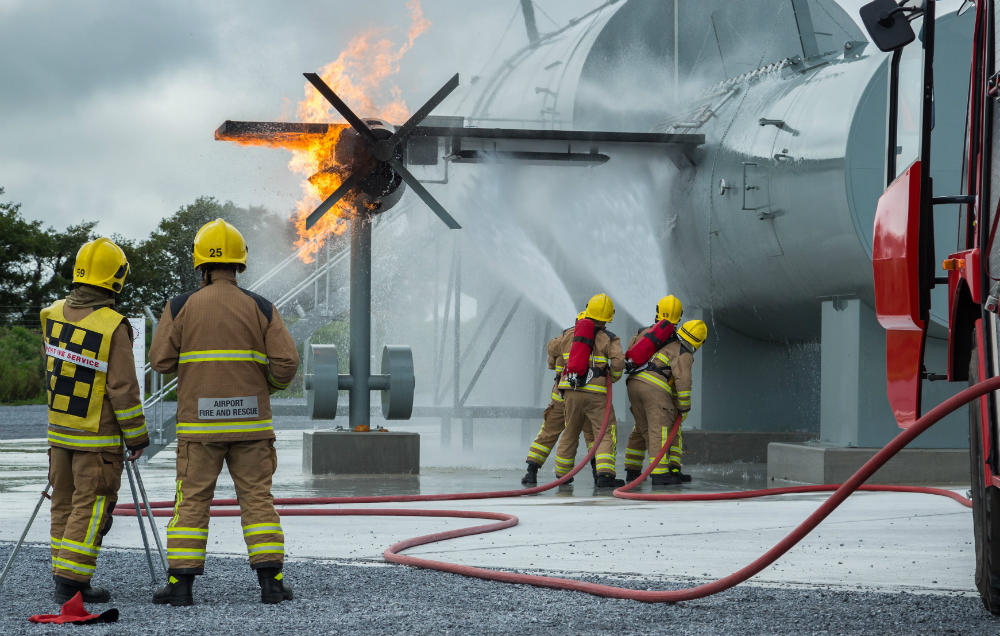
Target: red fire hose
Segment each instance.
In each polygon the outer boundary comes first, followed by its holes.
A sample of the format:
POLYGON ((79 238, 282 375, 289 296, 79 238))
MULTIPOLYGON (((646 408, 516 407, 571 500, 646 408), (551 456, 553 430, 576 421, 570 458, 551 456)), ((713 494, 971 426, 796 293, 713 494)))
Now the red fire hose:
MULTIPOLYGON (((638 494, 629 492, 652 471, 668 449, 679 428, 679 420, 674 423, 668 440, 640 478, 614 492, 619 498, 661 501, 700 501, 731 500, 791 493, 836 491, 794 530, 777 544, 750 564, 726 577, 694 588, 666 591, 643 591, 552 577, 519 574, 412 557, 400 553, 409 548, 461 537, 501 530, 518 525, 517 516, 499 513, 464 511, 390 509, 279 509, 281 516, 411 516, 491 519, 498 522, 412 538, 396 543, 385 550, 384 557, 390 562, 496 581, 578 591, 601 596, 652 602, 675 602, 700 598, 721 592, 747 580, 773 563, 800 541, 856 490, 923 493, 947 496, 971 508, 969 500, 947 490, 931 488, 896 486, 862 486, 864 482, 910 442, 949 413, 979 397, 1000 388, 1000 375, 979 383, 946 400, 899 434, 842 485, 821 485, 727 493, 695 494, 638 494)), ((427 495, 274 499, 276 504, 329 504, 462 500, 520 496, 542 492, 564 483, 582 469, 594 455, 608 427, 611 411, 612 390, 609 382, 604 419, 601 429, 586 458, 567 475, 549 484, 529 489, 445 495, 427 495)), ((240 510, 212 510, 212 516, 240 516, 240 510)), ((237 500, 213 500, 212 506, 236 506, 237 500)), ((174 502, 155 502, 150 505, 155 508, 170 508, 174 502)), ((116 515, 135 516, 135 510, 122 509, 114 511, 116 515)), ((170 510, 156 510, 154 516, 172 516, 170 510)))

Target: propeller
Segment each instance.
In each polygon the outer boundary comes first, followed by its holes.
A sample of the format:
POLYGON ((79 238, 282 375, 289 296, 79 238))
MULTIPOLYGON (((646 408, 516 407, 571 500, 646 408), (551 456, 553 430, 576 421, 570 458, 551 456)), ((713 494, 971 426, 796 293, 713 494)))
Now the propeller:
POLYGON ((306 78, 334 107, 369 145, 372 157, 353 173, 308 216, 305 228, 310 228, 346 194, 360 183, 362 179, 380 164, 388 164, 413 190, 450 229, 462 229, 459 224, 405 167, 395 156, 397 147, 407 138, 426 116, 446 98, 459 85, 459 77, 456 73, 447 83, 387 139, 378 139, 371 129, 351 110, 316 73, 304 73, 306 78))

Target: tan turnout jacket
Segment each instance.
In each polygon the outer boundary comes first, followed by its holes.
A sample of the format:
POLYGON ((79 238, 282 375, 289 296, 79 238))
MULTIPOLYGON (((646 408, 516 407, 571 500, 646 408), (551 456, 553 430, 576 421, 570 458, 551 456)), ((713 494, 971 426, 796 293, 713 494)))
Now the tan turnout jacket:
MULTIPOLYGON (((599 368, 606 373, 599 377, 595 378, 579 390, 587 392, 607 394, 607 376, 611 376, 612 382, 617 382, 621 377, 624 367, 624 356, 619 338, 614 334, 603 327, 603 323, 597 323, 598 328, 594 338, 595 342, 590 361, 590 366, 599 368)), ((573 339, 573 329, 569 329, 562 334, 548 343, 548 353, 550 357, 559 358, 558 366, 564 366, 568 359, 573 339)), ((565 379, 559 383, 559 390, 573 390, 565 379)))
POLYGON ((274 305, 260 296, 237 287, 235 274, 227 270, 213 270, 210 284, 202 283, 200 289, 172 298, 165 307, 150 349, 151 368, 163 373, 178 372, 177 439, 195 441, 236 441, 274 438, 269 395, 288 386, 294 377, 299 363, 299 357, 293 340, 274 305))
MULTIPOLYGON (((691 398, 693 354, 683 347, 679 340, 675 337, 671 337, 667 344, 660 348, 650 361, 650 365, 667 375, 650 369, 629 376, 628 382, 639 381, 662 389, 672 396, 675 405, 680 412, 685 412, 691 409, 691 398)), ((628 349, 632 348, 651 328, 647 327, 638 332, 630 341, 628 349)))
POLYGON ((556 376, 551 394, 551 400, 561 403, 565 401, 559 389, 559 382, 565 363, 565 359, 561 353, 554 355, 553 352, 558 345, 559 339, 569 333, 572 338, 573 326, 563 331, 561 335, 550 340, 547 345, 548 363, 548 369, 556 371, 556 376))

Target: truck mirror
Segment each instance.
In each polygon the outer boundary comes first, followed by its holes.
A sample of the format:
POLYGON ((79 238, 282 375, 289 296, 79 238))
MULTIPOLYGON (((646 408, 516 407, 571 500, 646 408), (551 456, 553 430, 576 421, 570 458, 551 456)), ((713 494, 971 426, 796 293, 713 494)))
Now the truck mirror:
POLYGON ((860 8, 860 15, 869 35, 879 49, 884 52, 894 51, 907 45, 915 40, 915 34, 907 18, 907 14, 918 11, 917 8, 898 5, 894 0, 874 0, 860 8))

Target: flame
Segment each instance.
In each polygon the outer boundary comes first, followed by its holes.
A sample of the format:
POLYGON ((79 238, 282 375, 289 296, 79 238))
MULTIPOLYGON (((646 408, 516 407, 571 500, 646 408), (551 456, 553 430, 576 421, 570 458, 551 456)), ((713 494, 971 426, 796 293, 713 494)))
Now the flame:
MULTIPOLYGON (((429 29, 431 22, 424 17, 419 0, 410 0, 405 4, 410 14, 410 25, 405 43, 398 45, 389 37, 389 29, 374 28, 352 39, 335 60, 321 69, 318 74, 359 117, 376 117, 385 121, 400 124, 407 120, 410 113, 398 87, 388 80, 399 72, 399 62, 418 37, 429 29)), ((293 153, 288 168, 304 177, 302 183, 303 196, 296 202, 295 223, 299 238, 295 243, 302 261, 310 264, 328 236, 342 234, 347 228, 345 221, 352 213, 351 208, 342 200, 310 229, 305 229, 305 220, 319 204, 337 188, 348 175, 334 169, 321 172, 328 165, 337 142, 347 124, 331 124, 327 134, 301 134, 235 138, 231 140, 244 145, 287 149, 293 153)), ((296 110, 298 120, 308 123, 323 123, 342 119, 330 103, 310 84, 306 82, 304 99, 298 103, 296 110)), ((287 120, 287 105, 282 110, 282 121, 287 120)))

